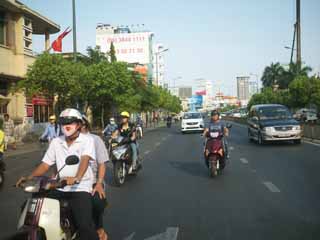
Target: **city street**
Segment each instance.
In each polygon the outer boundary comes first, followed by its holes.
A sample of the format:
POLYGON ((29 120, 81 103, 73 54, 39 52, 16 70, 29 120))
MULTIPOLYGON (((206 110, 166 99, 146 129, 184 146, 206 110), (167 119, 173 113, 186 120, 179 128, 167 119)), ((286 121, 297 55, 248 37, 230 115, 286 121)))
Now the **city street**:
MULTIPOLYGON (((141 155, 144 159, 142 171, 135 177, 130 177, 122 188, 113 187, 111 169, 109 168, 107 179, 108 184, 107 191, 109 206, 105 215, 105 226, 111 240, 134 240, 177 239, 181 240, 208 239, 282 239, 320 239, 320 184, 319 177, 320 161, 319 157, 320 147, 305 143, 299 145, 287 144, 270 144, 263 146, 248 142, 247 131, 245 127, 234 124, 229 138, 230 158, 229 163, 225 171, 215 179, 210 179, 202 157, 202 139, 199 133, 182 135, 177 125, 170 129, 161 128, 148 132, 141 142, 141 155)), ((29 172, 39 160, 39 151, 6 159, 7 167, 5 187, 1 190, 0 219, 0 239, 15 231, 19 209, 26 195, 19 190, 12 187, 18 177, 29 172)))

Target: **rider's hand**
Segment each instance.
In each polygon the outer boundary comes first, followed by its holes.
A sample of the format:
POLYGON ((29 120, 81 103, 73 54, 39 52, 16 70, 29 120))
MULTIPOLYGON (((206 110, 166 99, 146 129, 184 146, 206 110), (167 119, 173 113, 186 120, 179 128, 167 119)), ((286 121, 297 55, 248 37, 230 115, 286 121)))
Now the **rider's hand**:
POLYGON ((68 186, 69 185, 73 185, 77 183, 78 179, 75 177, 65 177, 67 178, 63 178, 63 180, 66 180, 68 186))
POLYGON ((96 184, 92 192, 92 196, 97 192, 99 195, 100 199, 102 199, 106 198, 105 192, 103 186, 103 184, 101 183, 96 183, 96 184))
POLYGON ((21 185, 22 184, 26 182, 27 181, 32 179, 32 177, 24 177, 24 176, 20 178, 15 185, 16 187, 20 187, 21 185))

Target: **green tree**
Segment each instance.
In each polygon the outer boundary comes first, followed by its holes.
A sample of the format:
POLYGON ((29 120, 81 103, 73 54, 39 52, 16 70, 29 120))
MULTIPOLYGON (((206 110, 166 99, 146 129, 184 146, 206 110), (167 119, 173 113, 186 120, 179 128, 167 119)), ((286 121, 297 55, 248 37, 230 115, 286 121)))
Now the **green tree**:
POLYGON ((59 111, 63 106, 68 106, 71 104, 69 90, 72 86, 70 79, 72 79, 74 74, 72 64, 71 62, 67 61, 60 55, 51 55, 47 53, 43 53, 42 55, 39 55, 33 65, 27 70, 26 78, 18 83, 18 88, 23 89, 25 93, 29 96, 37 95, 37 94, 45 96, 52 99, 56 96, 57 102, 57 107, 59 111))
POLYGON ((115 48, 113 42, 111 42, 109 54, 110 58, 110 60, 112 63, 117 61, 115 48))
POLYGON ((87 65, 92 64, 96 64, 102 62, 108 62, 108 59, 106 54, 101 52, 100 46, 97 46, 93 48, 92 47, 88 47, 87 49, 87 53, 88 57, 85 62, 87 65))
POLYGON ((289 85, 290 96, 291 98, 291 103, 293 107, 305 107, 311 105, 309 104, 314 104, 318 106, 319 109, 320 105, 320 82, 319 78, 315 77, 299 76, 289 85))
POLYGON ((263 86, 264 88, 271 87, 273 88, 274 86, 279 84, 279 81, 283 75, 284 69, 280 64, 279 62, 275 63, 271 63, 271 65, 266 67, 264 70, 261 80, 262 80, 263 86))
POLYGON ((283 71, 282 75, 279 80, 279 88, 283 89, 287 89, 288 88, 290 83, 295 79, 300 76, 308 76, 309 74, 312 70, 312 68, 308 66, 302 66, 302 67, 295 63, 291 63, 289 66, 288 70, 283 71))

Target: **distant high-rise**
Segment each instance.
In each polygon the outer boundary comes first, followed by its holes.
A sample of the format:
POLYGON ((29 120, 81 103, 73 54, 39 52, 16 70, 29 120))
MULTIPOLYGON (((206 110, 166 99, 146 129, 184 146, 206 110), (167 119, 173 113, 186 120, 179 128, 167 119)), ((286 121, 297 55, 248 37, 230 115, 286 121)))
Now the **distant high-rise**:
POLYGON ((188 98, 192 96, 192 87, 179 87, 179 88, 178 92, 179 98, 183 99, 184 98, 188 98))
POLYGON ((238 100, 249 100, 250 96, 249 87, 250 83, 249 79, 251 78, 247 76, 240 76, 238 77, 237 78, 237 94, 238 100))

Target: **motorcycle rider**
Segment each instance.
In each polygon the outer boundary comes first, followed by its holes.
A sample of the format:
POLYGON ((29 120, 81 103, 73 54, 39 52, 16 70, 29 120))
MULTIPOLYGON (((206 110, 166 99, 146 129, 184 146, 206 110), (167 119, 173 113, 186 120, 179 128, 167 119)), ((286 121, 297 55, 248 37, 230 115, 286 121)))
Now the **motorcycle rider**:
POLYGON ((97 135, 90 133, 90 124, 86 116, 82 114, 83 124, 82 128, 80 133, 86 134, 90 136, 94 139, 96 154, 96 161, 90 163, 92 167, 95 179, 94 180, 92 195, 93 195, 93 218, 100 240, 107 240, 108 237, 103 227, 103 218, 104 210, 107 204, 106 196, 105 191, 105 184, 104 179, 106 171, 106 164, 109 160, 109 155, 104 143, 101 138, 97 135))
POLYGON ((137 127, 140 132, 140 137, 143 138, 143 122, 141 117, 139 116, 137 116, 136 121, 136 125, 137 127))
POLYGON ((116 123, 114 118, 112 117, 109 119, 109 123, 105 128, 102 133, 107 137, 112 135, 112 133, 118 129, 118 125, 116 123))
POLYGON ((136 140, 136 132, 134 124, 133 124, 130 122, 129 121, 130 116, 129 112, 125 111, 120 114, 121 115, 122 121, 118 129, 115 133, 115 135, 116 135, 120 134, 122 137, 129 138, 130 144, 132 151, 132 162, 133 160, 132 166, 133 170, 137 170, 138 150, 138 148, 136 140))
POLYGON ((66 180, 67 186, 63 188, 56 189, 49 192, 47 197, 57 199, 64 199, 68 200, 76 226, 78 230, 80 240, 98 240, 99 238, 92 221, 92 186, 94 182, 94 178, 92 169, 89 164, 90 160, 95 161, 96 157, 94 142, 93 138, 80 133, 82 124, 82 115, 77 109, 68 108, 61 112, 59 119, 64 135, 53 139, 50 144, 41 164, 27 177, 21 177, 16 184, 17 187, 26 180, 30 180, 34 177, 41 176, 48 172, 48 171, 52 165, 56 164, 57 169, 61 169, 65 164, 66 158, 71 155, 77 155, 80 160, 78 167, 66 165, 59 174, 60 178, 66 180))
MULTIPOLYGON (((229 135, 229 131, 227 127, 225 127, 224 123, 220 122, 220 114, 217 110, 213 110, 211 113, 211 119, 209 124, 208 127, 205 128, 203 135, 205 137, 207 137, 207 135, 210 131, 211 130, 218 130, 221 134, 223 136, 222 140, 223 146, 223 152, 224 158, 223 156, 223 161, 225 161, 225 158, 229 159, 228 151, 228 147, 225 138, 226 137, 229 135)), ((207 157, 209 153, 210 143, 210 141, 206 142, 205 155, 207 157)), ((222 162, 221 165, 224 166, 226 162, 222 162)))
POLYGON ((44 132, 40 138, 40 140, 47 140, 49 142, 56 137, 57 137, 61 134, 60 133, 61 130, 59 125, 56 121, 56 117, 55 115, 51 115, 49 118, 49 126, 48 124, 44 132))

